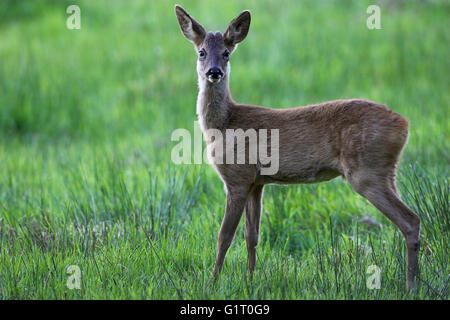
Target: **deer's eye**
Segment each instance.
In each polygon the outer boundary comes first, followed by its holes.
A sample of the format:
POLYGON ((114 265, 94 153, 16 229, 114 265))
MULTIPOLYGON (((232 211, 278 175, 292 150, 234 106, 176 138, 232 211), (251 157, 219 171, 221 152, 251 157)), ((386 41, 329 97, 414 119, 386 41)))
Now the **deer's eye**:
POLYGON ((223 56, 225 60, 228 60, 230 55, 230 53, 227 49, 225 52, 224 50, 223 56))
POLYGON ((201 49, 198 53, 199 57, 199 59, 204 59, 206 56, 206 51, 202 49, 202 51, 201 49))

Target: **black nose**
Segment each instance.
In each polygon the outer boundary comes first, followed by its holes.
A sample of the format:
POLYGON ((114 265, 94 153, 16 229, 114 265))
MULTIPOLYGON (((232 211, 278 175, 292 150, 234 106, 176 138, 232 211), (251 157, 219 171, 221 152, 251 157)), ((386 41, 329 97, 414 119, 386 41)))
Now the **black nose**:
POLYGON ((212 67, 214 68, 210 68, 206 74, 207 77, 211 77, 215 79, 219 79, 223 76, 223 72, 218 68, 216 67, 212 67))

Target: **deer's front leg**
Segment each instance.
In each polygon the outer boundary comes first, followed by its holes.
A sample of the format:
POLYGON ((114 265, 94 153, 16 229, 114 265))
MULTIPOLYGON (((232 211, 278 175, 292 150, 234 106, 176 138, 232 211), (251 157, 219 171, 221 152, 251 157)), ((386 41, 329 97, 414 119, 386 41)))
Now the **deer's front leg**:
POLYGON ((233 239, 247 200, 249 189, 244 189, 234 190, 228 190, 227 196, 226 209, 223 221, 222 222, 218 237, 218 250, 212 278, 215 279, 222 268, 226 253, 233 239))
POLYGON ((258 185, 253 188, 249 195, 247 202, 246 210, 245 233, 245 237, 247 246, 248 256, 248 270, 251 277, 255 269, 256 263, 256 249, 258 244, 260 228, 261 212, 262 205, 263 185, 258 185))

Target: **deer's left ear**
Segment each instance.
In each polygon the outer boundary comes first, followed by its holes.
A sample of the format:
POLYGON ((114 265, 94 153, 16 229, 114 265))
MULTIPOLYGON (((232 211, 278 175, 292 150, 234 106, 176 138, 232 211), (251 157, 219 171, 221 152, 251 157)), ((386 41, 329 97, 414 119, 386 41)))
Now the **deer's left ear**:
POLYGON ((248 33, 250 25, 251 20, 251 16, 250 11, 246 10, 241 12, 238 16, 231 21, 227 29, 224 34, 225 45, 234 46, 239 43, 245 39, 248 33))

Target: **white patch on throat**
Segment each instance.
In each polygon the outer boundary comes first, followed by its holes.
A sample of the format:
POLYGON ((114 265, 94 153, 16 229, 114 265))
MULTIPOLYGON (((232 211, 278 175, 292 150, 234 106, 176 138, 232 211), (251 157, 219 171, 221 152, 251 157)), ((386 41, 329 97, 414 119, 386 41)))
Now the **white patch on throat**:
POLYGON ((228 62, 226 73, 220 82, 213 84, 209 83, 207 79, 199 74, 198 75, 198 84, 199 90, 196 109, 201 130, 205 134, 207 130, 211 128, 216 129, 222 129, 228 117, 228 112, 229 106, 232 100, 230 95, 229 86, 230 64, 228 62))

